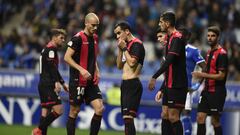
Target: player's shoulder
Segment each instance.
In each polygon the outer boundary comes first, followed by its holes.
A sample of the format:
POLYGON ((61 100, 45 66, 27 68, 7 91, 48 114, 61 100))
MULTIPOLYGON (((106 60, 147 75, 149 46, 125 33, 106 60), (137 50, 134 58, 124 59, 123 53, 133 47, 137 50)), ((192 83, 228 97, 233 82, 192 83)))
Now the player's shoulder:
POLYGON ((176 31, 172 33, 173 38, 182 38, 182 33, 178 32, 180 31, 176 31))
POLYGON ((220 47, 219 49, 219 53, 222 54, 227 54, 227 52, 224 48, 220 47))
POLYGON ((198 48, 190 44, 188 44, 185 46, 187 49, 196 50, 200 50, 198 48))

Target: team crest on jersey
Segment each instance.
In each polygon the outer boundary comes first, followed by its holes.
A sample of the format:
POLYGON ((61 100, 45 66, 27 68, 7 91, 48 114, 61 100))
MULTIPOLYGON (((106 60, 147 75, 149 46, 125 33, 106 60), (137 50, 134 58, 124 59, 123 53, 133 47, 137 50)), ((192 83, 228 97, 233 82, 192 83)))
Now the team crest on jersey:
POLYGON ((49 58, 54 58, 54 54, 55 56, 54 52, 55 51, 49 51, 49 58))
POLYGON ((70 41, 66 44, 71 47, 73 43, 74 42, 70 41))

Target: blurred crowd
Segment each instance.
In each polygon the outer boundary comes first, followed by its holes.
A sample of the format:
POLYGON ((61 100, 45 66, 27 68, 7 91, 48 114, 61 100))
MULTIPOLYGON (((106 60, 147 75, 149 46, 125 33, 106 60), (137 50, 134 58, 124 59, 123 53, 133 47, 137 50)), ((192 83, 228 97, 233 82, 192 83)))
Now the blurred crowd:
MULTIPOLYGON (((49 40, 49 32, 51 28, 63 28, 67 30, 68 35, 67 40, 70 40, 70 38, 84 27, 84 16, 89 12, 94 12, 100 17, 100 24, 98 32, 100 39, 100 52, 99 63, 102 73, 119 73, 115 65, 116 53, 116 44, 113 29, 117 21, 122 20, 127 20, 131 25, 136 36, 143 40, 147 54, 144 65, 143 75, 151 75, 159 68, 162 55, 162 48, 156 40, 156 30, 158 27, 159 16, 165 11, 174 11, 176 14, 178 27, 184 26, 192 32, 191 43, 202 50, 203 56, 209 48, 206 41, 206 31, 208 26, 213 25, 219 25, 222 31, 220 43, 227 49, 229 57, 229 71, 228 80, 240 81, 240 1, 238 0, 150 0, 23 0, 13 1, 15 0, 1 1, 0 11, 0 19, 1 17, 0 28, 2 29, 7 23, 11 23, 11 16, 24 12, 24 21, 18 21, 19 25, 11 30, 10 34, 5 34, 1 31, 0 36, 0 67, 12 69, 38 69, 38 58, 42 49, 49 40)), ((66 70, 69 68, 62 62, 60 69, 66 70)), ((66 48, 63 48, 61 52, 61 61, 63 56, 66 48)))

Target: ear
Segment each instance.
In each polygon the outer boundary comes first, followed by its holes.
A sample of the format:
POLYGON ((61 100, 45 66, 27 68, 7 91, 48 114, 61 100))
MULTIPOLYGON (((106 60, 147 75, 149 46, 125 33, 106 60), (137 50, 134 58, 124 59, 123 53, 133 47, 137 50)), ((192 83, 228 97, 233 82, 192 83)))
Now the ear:
POLYGON ((130 33, 130 32, 127 28, 125 31, 128 36, 130 33))

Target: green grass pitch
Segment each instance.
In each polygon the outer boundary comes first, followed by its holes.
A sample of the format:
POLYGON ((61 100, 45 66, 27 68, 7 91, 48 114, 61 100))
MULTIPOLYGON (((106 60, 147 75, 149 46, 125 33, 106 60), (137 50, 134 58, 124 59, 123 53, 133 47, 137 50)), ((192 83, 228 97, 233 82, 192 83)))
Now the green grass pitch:
MULTIPOLYGON (((31 135, 31 130, 35 127, 31 126, 15 125, 10 125, 0 124, 0 134, 3 135, 31 135)), ((66 135, 66 129, 64 128, 57 128, 49 127, 48 131, 48 135, 66 135)), ((102 129, 99 133, 99 135, 124 135, 124 132, 116 131, 102 131, 102 129)), ((89 131, 88 130, 84 130, 76 129, 76 135, 89 135, 89 131)), ((145 133, 137 133, 137 135, 153 135, 155 134, 145 133)))

